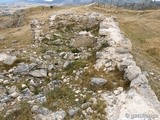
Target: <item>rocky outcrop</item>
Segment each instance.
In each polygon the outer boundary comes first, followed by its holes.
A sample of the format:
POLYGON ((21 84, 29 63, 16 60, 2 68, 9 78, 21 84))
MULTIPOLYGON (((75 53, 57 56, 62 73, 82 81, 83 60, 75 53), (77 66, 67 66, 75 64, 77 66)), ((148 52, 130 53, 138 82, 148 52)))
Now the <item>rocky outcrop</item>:
POLYGON ((156 95, 155 94, 151 89, 148 83, 148 81, 144 74, 142 73, 140 68, 138 67, 133 59, 133 57, 129 52, 131 49, 131 42, 127 39, 124 36, 121 32, 118 26, 118 24, 115 20, 115 18, 111 17, 113 18, 106 18, 102 23, 101 21, 100 27, 99 34, 102 35, 109 45, 109 47, 105 48, 101 51, 97 53, 97 60, 95 66, 98 69, 105 65, 104 70, 105 71, 107 72, 113 70, 117 67, 119 71, 124 71, 124 77, 123 75, 124 80, 129 81, 131 81, 130 85, 130 89, 128 91, 118 90, 111 92, 107 92, 103 94, 102 95, 104 99, 108 105, 106 109, 107 114, 107 118, 110 120, 126 120, 135 119, 133 120, 142 119, 150 119, 159 120, 158 115, 160 115, 160 103, 157 99, 156 95))

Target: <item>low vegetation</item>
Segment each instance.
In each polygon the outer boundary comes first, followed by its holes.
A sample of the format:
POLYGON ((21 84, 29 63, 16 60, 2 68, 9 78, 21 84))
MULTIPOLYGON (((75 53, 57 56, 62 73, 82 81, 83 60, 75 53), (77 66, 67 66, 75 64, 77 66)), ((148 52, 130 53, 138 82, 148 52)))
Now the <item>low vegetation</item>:
POLYGON ((64 67, 64 71, 65 71, 67 75, 72 75, 73 74, 73 70, 84 69, 82 68, 86 67, 86 63, 82 61, 78 60, 76 61, 75 61, 71 63, 65 68, 64 67))
POLYGON ((20 109, 17 110, 10 113, 7 117, 2 119, 3 120, 3 119, 6 120, 32 120, 32 113, 30 112, 31 108, 29 104, 25 102, 21 102, 20 105, 20 109))

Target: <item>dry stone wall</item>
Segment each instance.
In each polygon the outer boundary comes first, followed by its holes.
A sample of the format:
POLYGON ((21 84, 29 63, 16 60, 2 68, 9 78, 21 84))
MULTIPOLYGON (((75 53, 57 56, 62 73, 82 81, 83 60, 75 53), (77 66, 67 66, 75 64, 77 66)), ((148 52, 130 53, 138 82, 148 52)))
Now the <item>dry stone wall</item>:
POLYGON ((152 119, 153 119, 154 116, 154 120, 159 120, 160 110, 160 103, 157 99, 156 95, 155 94, 151 89, 151 88, 148 83, 148 80, 143 73, 142 73, 140 68, 138 67, 133 59, 133 57, 130 53, 131 47, 132 46, 130 41, 124 37, 124 36, 121 32, 118 26, 118 24, 115 20, 115 18, 111 17, 112 18, 107 18, 103 20, 100 24, 100 27, 99 34, 102 35, 109 45, 109 47, 105 48, 101 51, 97 53, 97 60, 95 66, 98 69, 102 67, 104 67, 104 71, 108 72, 109 71, 114 70, 116 66, 120 71, 124 71, 124 74, 123 79, 127 81, 130 81, 130 89, 127 91, 123 91, 123 89, 118 88, 118 89, 112 92, 107 92, 102 95, 104 99, 108 105, 106 109, 107 115, 108 120, 128 120, 132 119, 133 120, 152 119))
MULTIPOLYGON (((66 13, 62 14, 58 14, 50 15, 48 19, 49 21, 49 28, 50 30, 46 33, 44 34, 43 30, 44 22, 41 21, 36 19, 31 20, 30 23, 33 36, 33 43, 40 43, 43 38, 52 39, 53 35, 55 35, 57 31, 61 32, 70 32, 70 34, 75 33, 73 34, 78 33, 76 34, 78 35, 74 36, 76 41, 77 38, 78 40, 79 32, 84 31, 89 31, 94 28, 99 27, 100 22, 105 18, 103 15, 96 13, 86 13, 83 15, 76 15, 72 13, 66 13)), ((88 37, 84 42, 86 41, 87 42, 88 38, 93 44, 94 40, 93 37, 88 37)), ((87 37, 85 36, 81 34, 83 37, 87 37)), ((81 39, 82 42, 85 39, 81 39)))
POLYGON ((33 39, 32 43, 37 43, 42 42, 40 41, 44 38, 43 25, 44 27, 44 22, 41 21, 36 19, 34 19, 30 21, 30 24, 32 33, 33 39))
POLYGON ((65 29, 66 27, 72 29, 74 31, 78 30, 87 29, 94 27, 100 23, 105 17, 103 15, 96 13, 86 13, 83 15, 76 15, 72 13, 65 13, 63 14, 50 15, 49 17, 49 21, 50 31, 53 32, 57 30, 58 29, 65 29))

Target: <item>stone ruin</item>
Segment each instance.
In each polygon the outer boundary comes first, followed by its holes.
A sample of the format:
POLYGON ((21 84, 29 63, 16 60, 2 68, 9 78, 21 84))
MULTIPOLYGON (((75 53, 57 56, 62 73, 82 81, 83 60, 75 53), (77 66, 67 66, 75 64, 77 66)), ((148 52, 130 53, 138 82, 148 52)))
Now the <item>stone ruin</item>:
MULTIPOLYGON (((76 43, 78 42, 80 45, 79 39, 81 39, 81 42, 85 43, 81 46, 88 46, 95 43, 95 40, 91 34, 86 32, 81 32, 84 31, 88 31, 97 27, 99 27, 100 22, 105 18, 103 15, 96 13, 87 13, 83 15, 76 15, 72 13, 65 13, 63 14, 58 14, 50 15, 48 19, 49 19, 49 28, 50 30, 46 33, 44 35, 43 29, 44 23, 39 20, 35 19, 31 20, 30 23, 33 36, 33 43, 40 43, 43 38, 46 38, 51 39, 53 34, 57 32, 66 32, 70 31, 70 32, 74 33, 74 40, 71 41, 74 41, 76 43), (80 38, 83 37, 84 39, 80 38), (76 33, 78 34, 75 34, 76 33), (89 41, 91 42, 88 42, 89 41)), ((77 45, 73 43, 71 45, 76 47, 78 44, 77 45)))
POLYGON ((41 42, 41 41, 44 37, 43 26, 44 26, 44 22, 41 21, 36 19, 34 19, 30 21, 31 30, 32 30, 33 39, 32 43, 36 43, 41 42))
MULTIPOLYGON (((77 33, 75 38, 70 41, 72 41, 70 45, 73 47, 94 46, 97 41, 95 39, 89 32, 83 32, 95 28, 98 24, 99 28, 99 35, 103 38, 100 40, 106 41, 109 46, 96 53, 96 58, 97 58, 95 66, 96 69, 104 68, 103 69, 106 73, 115 69, 116 67, 120 71, 124 71, 123 79, 126 81, 130 81, 130 88, 127 92, 122 89, 118 89, 112 92, 107 92, 102 95, 103 99, 106 101, 107 105, 106 109, 107 115, 108 120, 127 120, 131 119, 138 120, 135 118, 131 118, 133 113, 134 114, 160 115, 160 103, 148 83, 148 80, 142 72, 140 68, 135 64, 137 63, 133 60, 133 56, 130 53, 132 46, 131 42, 124 36, 118 26, 118 23, 116 22, 114 17, 108 18, 100 14, 96 13, 87 13, 83 15, 77 15, 70 13, 63 14, 57 14, 49 16, 49 25, 50 29, 48 33, 44 34, 42 29, 43 23, 35 19, 31 21, 31 27, 33 35, 33 42, 38 43, 44 38, 51 39, 52 35, 59 30, 66 32, 69 28, 73 33, 77 33)), ((159 120, 155 116, 154 120, 159 120)))
POLYGON ((115 67, 117 67, 119 71, 124 71, 123 79, 126 81, 130 81, 130 89, 127 91, 123 91, 122 89, 118 89, 112 92, 107 92, 102 95, 107 104, 106 113, 107 111, 107 116, 108 120, 131 120, 129 119, 137 120, 148 119, 146 120, 152 119, 157 120, 159 119, 160 111, 160 103, 157 99, 156 95, 155 94, 151 89, 151 88, 148 83, 148 80, 141 70, 136 64, 137 63, 133 60, 133 56, 130 53, 132 45, 131 44, 130 40, 126 39, 119 28, 117 23, 114 18, 105 18, 100 24, 100 26, 99 35, 103 35, 109 45, 109 47, 104 48, 104 49, 96 54, 98 59, 97 60, 95 66, 98 69, 102 67, 103 65, 105 71, 109 71, 115 69, 115 67))

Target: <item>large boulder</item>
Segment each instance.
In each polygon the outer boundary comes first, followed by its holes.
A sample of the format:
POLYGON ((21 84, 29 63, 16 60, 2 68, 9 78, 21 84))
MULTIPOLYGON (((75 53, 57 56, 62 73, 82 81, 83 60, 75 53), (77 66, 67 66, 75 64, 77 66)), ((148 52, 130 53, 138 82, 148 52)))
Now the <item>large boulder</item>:
POLYGON ((135 66, 136 64, 134 60, 132 59, 125 59, 121 62, 117 63, 117 67, 119 71, 124 71, 128 66, 133 65, 135 66))
POLYGON ((125 69, 125 73, 124 74, 123 79, 127 81, 127 80, 131 81, 136 78, 140 73, 141 75, 141 70, 138 66, 132 65, 130 66, 129 66, 125 69))
POLYGON ((146 77, 144 76, 146 75, 140 74, 139 73, 138 77, 137 77, 133 80, 132 80, 130 84, 130 88, 134 88, 138 89, 140 87, 146 87, 147 84, 148 86, 148 81, 146 77))

